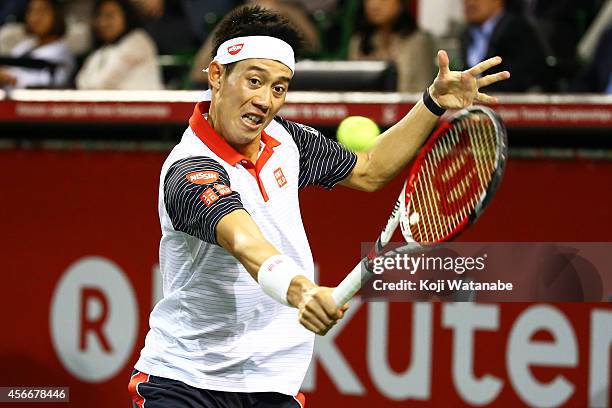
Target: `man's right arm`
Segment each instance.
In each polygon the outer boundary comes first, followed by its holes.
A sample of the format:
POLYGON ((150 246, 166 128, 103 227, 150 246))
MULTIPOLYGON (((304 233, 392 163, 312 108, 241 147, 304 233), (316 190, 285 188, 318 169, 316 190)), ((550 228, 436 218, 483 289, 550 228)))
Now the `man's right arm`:
MULTIPOLYGON (((262 284, 260 273, 269 264, 268 260, 272 259, 282 261, 283 257, 280 253, 263 235, 251 216, 245 210, 236 210, 226 215, 217 223, 216 232, 216 238, 218 243, 240 261, 245 268, 256 281, 262 284)), ((331 296, 332 289, 316 285, 298 271, 297 266, 289 261, 289 273, 293 273, 293 277, 289 276, 290 282, 285 295, 287 301, 290 305, 299 309, 299 319, 301 324, 309 330, 323 336, 343 315, 346 308, 338 309, 331 296)), ((270 272, 279 276, 270 275, 270 278, 281 280, 287 278, 281 275, 285 269, 282 267, 270 272)))
POLYGON ((324 334, 343 313, 336 306, 331 296, 331 289, 317 286, 304 276, 299 266, 290 258, 282 254, 265 238, 252 218, 244 208, 239 193, 232 190, 229 176, 221 164, 208 157, 190 157, 174 162, 167 171, 164 181, 164 204, 173 226, 177 230, 195 237, 205 242, 223 247, 239 261, 266 293, 281 303, 290 305, 299 309, 300 322, 308 329, 318 334, 324 334))

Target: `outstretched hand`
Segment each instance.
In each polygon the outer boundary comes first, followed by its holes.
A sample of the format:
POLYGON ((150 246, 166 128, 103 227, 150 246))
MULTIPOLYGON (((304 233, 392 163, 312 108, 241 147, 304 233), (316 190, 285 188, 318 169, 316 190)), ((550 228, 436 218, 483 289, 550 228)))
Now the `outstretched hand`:
POLYGON ((440 50, 437 55, 438 59, 439 71, 437 76, 429 89, 430 94, 436 103, 443 108, 448 109, 461 109, 470 106, 475 102, 488 103, 497 103, 497 98, 488 95, 479 91, 479 89, 500 81, 508 79, 510 75, 509 71, 504 71, 489 75, 479 77, 479 75, 491 68, 501 63, 501 57, 494 57, 486 60, 464 71, 451 71, 449 68, 449 57, 445 51, 440 50))

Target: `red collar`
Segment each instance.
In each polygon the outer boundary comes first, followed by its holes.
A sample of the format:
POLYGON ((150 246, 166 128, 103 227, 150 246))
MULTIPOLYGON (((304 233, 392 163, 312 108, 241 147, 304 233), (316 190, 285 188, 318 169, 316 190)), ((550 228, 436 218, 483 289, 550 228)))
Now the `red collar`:
MULTIPOLYGON (((209 111, 210 102, 204 101, 196 104, 194 111, 189 120, 190 126, 199 139, 213 151, 217 155, 232 166, 244 160, 250 163, 251 161, 233 148, 227 141, 217 134, 208 121, 204 118, 203 114, 209 111)), ((272 149, 281 144, 281 143, 269 135, 263 130, 261 134, 261 139, 265 145, 264 150, 267 154, 260 155, 260 159, 263 157, 269 157, 272 153, 272 149)))

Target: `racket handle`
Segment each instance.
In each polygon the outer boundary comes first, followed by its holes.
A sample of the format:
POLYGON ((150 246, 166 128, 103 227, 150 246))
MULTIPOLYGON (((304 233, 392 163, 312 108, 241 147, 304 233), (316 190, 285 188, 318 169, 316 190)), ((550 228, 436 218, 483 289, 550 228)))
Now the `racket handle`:
POLYGON ((361 287, 363 283, 369 280, 374 274, 365 268, 362 268, 362 261, 360 261, 352 270, 333 291, 332 296, 337 306, 340 307, 347 303, 361 287))

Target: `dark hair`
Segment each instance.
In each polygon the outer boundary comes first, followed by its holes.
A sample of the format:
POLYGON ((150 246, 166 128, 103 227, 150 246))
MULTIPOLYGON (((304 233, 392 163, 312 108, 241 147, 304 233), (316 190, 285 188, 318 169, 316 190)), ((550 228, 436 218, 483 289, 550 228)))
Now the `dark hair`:
MULTIPOLYGON (((357 15, 358 26, 357 24, 357 33, 361 35, 360 51, 365 55, 369 55, 373 50, 372 39, 377 30, 377 27, 370 23, 367 19, 365 11, 364 0, 362 0, 357 15)), ((401 4, 401 10, 392 27, 392 31, 403 36, 408 36, 417 30, 417 26, 416 21, 411 12, 410 4, 410 0, 399 0, 401 4)))
MULTIPOLYGON (((134 29, 142 27, 142 24, 140 18, 132 4, 129 0, 96 0, 94 7, 94 19, 98 15, 102 6, 106 3, 112 2, 117 4, 122 10, 125 22, 125 31, 118 36, 113 42, 114 43, 118 42, 126 35, 130 33, 134 29)), ((98 35, 94 29, 94 36, 95 42, 94 47, 97 48, 105 44, 105 43, 98 35)))
MULTIPOLYGON (((66 27, 65 18, 61 8, 57 0, 42 0, 47 2, 50 6, 52 10, 53 14, 53 24, 50 31, 48 35, 60 37, 63 37, 66 31, 66 27)), ((33 34, 27 24, 27 17, 26 20, 26 32, 29 34, 33 34)), ((30 3, 35 0, 30 0, 28 3, 28 8, 30 3)), ((26 17, 27 15, 27 9, 26 11, 26 17)))
MULTIPOLYGON (((300 35, 287 19, 271 10, 257 6, 242 6, 236 8, 220 21, 215 30, 213 41, 213 46, 211 58, 214 59, 217 50, 222 43, 236 37, 253 36, 268 36, 277 38, 286 42, 292 47, 296 56, 299 54, 302 44, 302 40, 300 35)), ((233 68, 235 64, 227 64, 225 72, 229 74, 233 68)))

